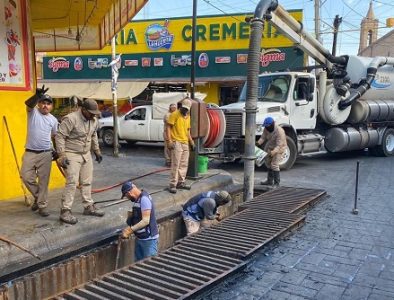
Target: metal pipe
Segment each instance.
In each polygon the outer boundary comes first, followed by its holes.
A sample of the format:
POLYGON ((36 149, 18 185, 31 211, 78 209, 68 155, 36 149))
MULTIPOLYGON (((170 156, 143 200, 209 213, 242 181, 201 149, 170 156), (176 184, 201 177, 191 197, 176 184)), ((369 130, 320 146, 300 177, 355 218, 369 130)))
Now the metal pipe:
MULTIPOLYGON (((113 137, 113 153, 114 157, 119 157, 119 149, 118 130, 117 103, 117 80, 118 74, 115 73, 119 71, 118 70, 114 64, 111 69, 112 69, 111 73, 112 77, 112 86, 111 91, 112 89, 113 105, 113 122, 114 126, 113 137)), ((111 41, 112 62, 114 62, 116 58, 116 44, 115 37, 113 37, 111 41)))
POLYGON ((356 173, 355 190, 354 207, 352 213, 354 214, 358 214, 357 204, 358 196, 358 189, 359 173, 359 166, 360 162, 358 161, 357 160, 356 173))
POLYGON ((270 12, 278 6, 277 0, 261 0, 258 4, 255 11, 254 16, 251 21, 251 30, 248 55, 247 88, 247 93, 245 107, 246 116, 245 125, 245 137, 244 166, 244 189, 243 200, 245 201, 253 199, 254 181, 255 149, 256 133, 255 135, 258 88, 258 77, 260 69, 261 47, 261 41, 264 28, 264 21, 271 18, 270 12))

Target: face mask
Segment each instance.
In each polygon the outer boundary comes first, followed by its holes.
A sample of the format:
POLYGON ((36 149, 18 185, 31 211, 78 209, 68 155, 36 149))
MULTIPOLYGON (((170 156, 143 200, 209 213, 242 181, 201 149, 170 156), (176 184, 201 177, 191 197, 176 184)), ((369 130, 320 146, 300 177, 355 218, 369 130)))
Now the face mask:
POLYGON ((183 107, 180 108, 180 113, 184 116, 186 116, 188 113, 188 109, 187 109, 183 107))
POLYGON ((269 133, 270 131, 270 133, 274 131, 274 125, 269 125, 271 126, 264 127, 266 128, 269 133))

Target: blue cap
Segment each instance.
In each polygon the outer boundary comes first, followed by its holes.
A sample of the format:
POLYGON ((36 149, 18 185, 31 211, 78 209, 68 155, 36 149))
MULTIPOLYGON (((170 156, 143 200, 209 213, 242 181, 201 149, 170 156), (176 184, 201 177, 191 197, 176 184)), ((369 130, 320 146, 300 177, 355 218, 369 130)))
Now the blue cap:
POLYGON ((274 119, 271 117, 266 117, 264 121, 262 126, 265 127, 272 125, 274 123, 274 119))
POLYGON ((131 189, 132 191, 133 185, 131 181, 130 181, 126 181, 128 182, 123 183, 121 190, 122 194, 122 199, 131 189))

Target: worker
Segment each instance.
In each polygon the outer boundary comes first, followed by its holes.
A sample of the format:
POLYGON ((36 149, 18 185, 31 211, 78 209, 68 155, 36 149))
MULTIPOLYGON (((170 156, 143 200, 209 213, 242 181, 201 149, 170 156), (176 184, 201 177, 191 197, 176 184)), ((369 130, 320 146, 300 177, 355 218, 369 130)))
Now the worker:
POLYGON ((268 166, 267 180, 261 182, 261 184, 266 185, 272 185, 275 187, 279 186, 280 182, 280 171, 279 164, 282 158, 287 146, 286 140, 286 136, 284 130, 280 127, 276 125, 274 119, 269 116, 265 118, 263 124, 264 130, 262 135, 256 143, 255 145, 259 147, 265 143, 266 143, 265 148, 267 152, 266 161, 267 168, 268 166))
POLYGON ((188 167, 189 153, 189 144, 194 151, 195 145, 190 133, 190 111, 192 104, 190 99, 187 98, 181 101, 181 107, 170 115, 168 119, 167 126, 168 147, 171 151, 171 174, 169 186, 169 192, 176 193, 178 189, 190 189, 190 186, 187 185, 185 181, 188 167))
POLYGON ((187 234, 188 235, 198 232, 200 229, 200 227, 207 227, 212 224, 212 221, 215 220, 220 221, 220 215, 217 211, 219 206, 227 204, 231 201, 231 196, 225 189, 220 191, 210 191, 201 193, 193 197, 184 204, 183 207, 182 215, 186 226, 187 234))
POLYGON ((95 207, 94 203, 91 196, 91 186, 93 175, 93 165, 91 151, 95 154, 95 160, 101 164, 102 157, 98 142, 97 132, 98 124, 97 117, 100 113, 96 101, 92 99, 86 99, 82 104, 80 109, 65 116, 59 127, 58 133, 55 138, 57 151, 59 156, 58 163, 64 170, 66 175, 66 181, 65 188, 62 195, 61 204, 60 220, 69 224, 76 224, 78 220, 71 212, 76 187, 79 182, 84 208, 83 214, 87 215, 100 217, 104 216, 104 212, 95 207))
POLYGON ((136 262, 150 256, 156 256, 158 251, 158 241, 159 235, 155 211, 151 196, 145 191, 141 190, 130 181, 126 181, 122 186, 121 190, 122 194, 122 198, 127 197, 133 204, 132 211, 128 212, 127 225, 128 225, 123 231, 121 237, 127 239, 134 233, 136 238, 135 251, 134 253, 136 262))
POLYGON ((44 85, 41 89, 36 89, 36 94, 25 101, 27 112, 27 135, 25 147, 25 152, 22 159, 21 177, 25 185, 32 195, 34 199, 31 209, 33 211, 38 211, 39 215, 46 217, 50 215, 47 209, 48 201, 48 186, 51 170, 53 150, 52 143, 52 139, 56 134, 58 126, 58 120, 50 113, 53 108, 53 101, 51 97, 45 93, 47 90, 44 85))
POLYGON ((171 165, 171 151, 168 147, 168 144, 169 138, 167 135, 167 125, 168 119, 171 114, 172 113, 176 111, 177 107, 175 103, 173 103, 169 105, 169 107, 168 112, 165 114, 163 119, 164 125, 163 135, 164 141, 164 152, 165 162, 165 166, 170 167, 171 165))

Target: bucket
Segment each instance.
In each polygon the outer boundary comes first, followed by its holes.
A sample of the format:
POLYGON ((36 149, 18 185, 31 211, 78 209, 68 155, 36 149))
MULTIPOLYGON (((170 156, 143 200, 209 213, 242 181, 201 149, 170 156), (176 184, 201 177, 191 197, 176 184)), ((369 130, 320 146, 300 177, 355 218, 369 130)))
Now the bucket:
POLYGON ((259 147, 255 146, 255 153, 256 159, 255 163, 257 167, 261 167, 264 163, 264 160, 267 155, 267 153, 261 149, 259 147))
POLYGON ((208 169, 208 157, 204 156, 198 156, 198 173, 206 173, 208 169))

